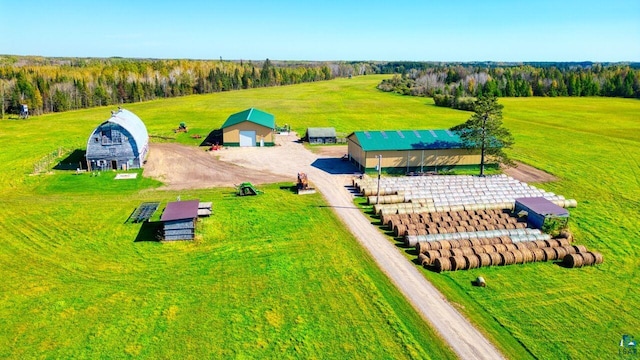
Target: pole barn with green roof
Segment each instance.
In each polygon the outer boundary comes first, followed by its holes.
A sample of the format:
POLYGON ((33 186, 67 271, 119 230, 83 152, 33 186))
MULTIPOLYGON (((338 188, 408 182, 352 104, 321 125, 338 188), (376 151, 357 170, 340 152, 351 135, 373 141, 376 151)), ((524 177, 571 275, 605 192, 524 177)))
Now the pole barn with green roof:
POLYGON ((363 171, 376 169, 378 162, 377 156, 382 155, 381 165, 382 169, 396 169, 408 172, 412 171, 421 172, 438 170, 442 168, 450 168, 458 166, 475 166, 480 164, 480 151, 465 149, 459 137, 449 130, 389 130, 385 131, 357 131, 350 134, 347 138, 349 159, 363 171))
POLYGON ((274 115, 265 112, 254 108, 251 108, 246 110, 230 115, 222 126, 223 142, 224 146, 240 146, 244 147, 259 146, 274 146, 274 138, 275 120, 274 115))

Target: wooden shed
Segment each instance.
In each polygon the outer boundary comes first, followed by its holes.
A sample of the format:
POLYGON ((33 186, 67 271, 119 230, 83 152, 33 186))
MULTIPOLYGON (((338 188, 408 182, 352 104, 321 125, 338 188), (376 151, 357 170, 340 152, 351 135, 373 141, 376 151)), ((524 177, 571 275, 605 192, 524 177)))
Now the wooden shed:
POLYGON ((337 137, 336 133, 335 128, 331 127, 325 127, 323 128, 308 128, 307 133, 305 137, 310 144, 335 144, 337 141, 337 137))
POLYGON ((363 171, 374 169, 378 166, 378 156, 382 155, 381 164, 382 169, 397 169, 407 171, 417 171, 421 172, 466 165, 480 165, 480 152, 469 150, 464 148, 459 137, 449 130, 392 130, 390 131, 357 131, 350 134, 347 138, 349 159, 363 171))
POLYGON ((243 147, 260 146, 274 146, 274 140, 275 119, 273 115, 254 108, 250 108, 241 112, 230 115, 222 126, 223 142, 224 146, 239 146, 243 147))
POLYGON ((199 200, 192 200, 188 201, 180 201, 168 203, 161 217, 161 220, 163 224, 163 240, 167 241, 182 240, 193 240, 195 237, 195 229, 198 216, 199 204, 200 204, 199 200))
POLYGON ((102 123, 94 130, 89 138, 87 145, 86 157, 88 170, 130 169, 143 167, 148 150, 149 139, 146 127, 140 118, 130 111, 123 109, 117 111, 113 111, 111 117, 102 123))

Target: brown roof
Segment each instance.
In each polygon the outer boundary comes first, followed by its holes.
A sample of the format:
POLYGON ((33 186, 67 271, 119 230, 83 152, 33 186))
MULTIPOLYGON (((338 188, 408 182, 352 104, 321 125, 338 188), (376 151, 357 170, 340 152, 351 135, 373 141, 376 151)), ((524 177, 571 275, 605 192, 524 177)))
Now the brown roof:
POLYGON ((171 221, 176 220, 197 218, 198 216, 199 200, 191 200, 189 201, 184 201, 172 202, 168 203, 161 217, 161 221, 171 221))

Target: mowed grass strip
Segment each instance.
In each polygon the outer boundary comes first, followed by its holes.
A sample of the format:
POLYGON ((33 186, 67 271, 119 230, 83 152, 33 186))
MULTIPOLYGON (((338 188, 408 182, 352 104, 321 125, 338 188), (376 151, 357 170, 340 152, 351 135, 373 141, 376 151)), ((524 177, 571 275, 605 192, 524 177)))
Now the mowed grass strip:
POLYGON ((0 210, 0 227, 3 237, 0 254, 0 270, 3 275, 0 291, 0 357, 19 358, 51 357, 56 358, 132 357, 153 358, 449 358, 455 357, 390 283, 341 224, 319 194, 301 197, 274 185, 263 188, 266 194, 255 197, 235 197, 232 189, 172 192, 142 190, 149 184, 139 181, 139 192, 122 180, 123 192, 113 187, 100 187, 111 174, 107 172, 99 177, 58 173, 42 179, 50 185, 38 187, 38 194, 6 197, 0 210), (196 198, 213 202, 215 215, 199 222, 196 241, 171 243, 135 242, 142 224, 123 224, 131 212, 141 201, 173 201, 178 194, 184 200, 196 198), (71 184, 82 176, 84 190, 96 185, 94 193, 61 190, 61 184, 71 184))

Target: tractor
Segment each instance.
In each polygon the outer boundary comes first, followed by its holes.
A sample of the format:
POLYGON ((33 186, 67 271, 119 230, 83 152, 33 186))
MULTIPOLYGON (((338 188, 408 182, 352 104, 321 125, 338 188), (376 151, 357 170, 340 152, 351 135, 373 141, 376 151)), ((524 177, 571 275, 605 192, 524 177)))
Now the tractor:
POLYGON ((297 174, 298 179, 297 184, 297 192, 299 195, 310 194, 316 193, 316 190, 314 188, 310 187, 306 173, 301 173, 297 174))
POLYGON ((249 182, 245 182, 241 184, 236 186, 236 195, 239 196, 253 196, 258 195, 263 193, 263 192, 257 189, 249 182))
POLYGON ((178 125, 180 126, 176 129, 174 129, 174 133, 187 132, 188 132, 188 130, 187 126, 185 122, 182 122, 178 125))

